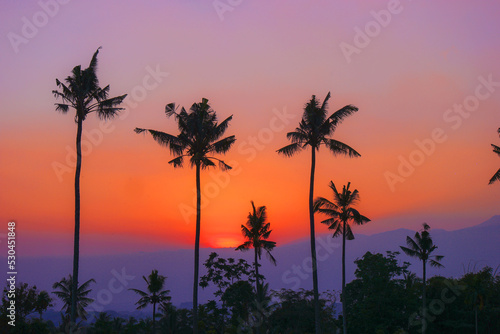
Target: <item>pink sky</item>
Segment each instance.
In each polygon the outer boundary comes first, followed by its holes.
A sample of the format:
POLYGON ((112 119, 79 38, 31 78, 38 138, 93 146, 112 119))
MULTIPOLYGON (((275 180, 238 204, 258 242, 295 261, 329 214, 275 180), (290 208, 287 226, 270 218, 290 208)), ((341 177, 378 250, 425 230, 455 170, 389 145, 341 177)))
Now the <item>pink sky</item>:
MULTIPOLYGON (((172 156, 149 137, 139 136, 131 131, 137 126, 177 133, 176 125, 163 114, 165 103, 174 102, 187 107, 206 96, 221 119, 234 115, 227 135, 236 134, 237 142, 225 159, 237 165, 233 173, 222 177, 219 170, 202 174, 205 196, 210 197, 202 216, 202 246, 233 246, 241 240, 239 225, 244 223, 252 201, 267 206, 275 240, 281 244, 308 235, 307 203, 310 155, 308 151, 289 159, 276 155, 275 150, 287 144, 285 134, 298 124, 303 106, 314 93, 321 99, 331 90, 330 111, 351 103, 359 107, 359 112, 342 123, 334 136, 362 153, 359 159, 336 158, 321 150, 317 164, 316 195, 331 197, 327 184, 332 180, 339 186, 350 181, 361 193, 360 210, 374 221, 355 231, 369 234, 401 227, 416 229, 426 220, 433 228, 455 229, 480 223, 498 213, 499 183, 488 187, 488 181, 500 165, 489 144, 499 144, 500 111, 500 46, 498 42, 500 3, 405 1, 351 1, 340 4, 329 1, 244 1, 219 16, 211 1, 73 1, 50 8, 52 16, 45 14, 39 2, 3 2, 0 9, 1 59, 0 95, 3 110, 0 114, 0 221, 16 220, 19 234, 30 240, 58 233, 69 240, 65 247, 71 252, 73 217, 73 167, 58 176, 52 164, 66 165, 67 147, 73 148, 76 128, 72 115, 61 115, 54 110, 55 78, 64 79, 76 64, 86 66, 97 47, 103 47, 99 55, 99 77, 102 84, 110 84, 113 96, 128 93, 127 110, 121 117, 103 126, 93 114, 83 124, 94 142, 83 159, 82 186, 82 234, 106 236, 141 247, 150 240, 159 247, 191 247, 194 237, 194 216, 182 215, 180 208, 193 207, 195 181, 193 169, 175 169, 166 163, 172 156), (347 59, 339 45, 355 45, 357 31, 375 27, 365 44, 347 59), (387 172, 397 175, 401 159, 418 161, 413 171, 390 186, 387 172), (421 153, 415 141, 428 143, 435 129, 440 129, 439 143, 427 144, 428 154, 421 153), (467 117, 449 111, 453 106, 476 101, 467 117), (393 10, 383 27, 375 20, 373 12, 393 10), (24 26, 36 23, 40 26, 35 33, 24 26), (157 80, 147 77, 151 71, 159 73, 157 80), (489 79, 494 83, 487 88, 482 82, 489 79), (474 100, 477 90, 482 98, 474 100)), ((25 248, 26 254, 41 254, 54 252, 39 239, 35 246, 25 248)), ((103 241, 92 252, 111 252, 103 241)), ((85 246, 82 252, 91 252, 91 246, 85 246)), ((318 232, 326 232, 326 227, 318 226, 318 232)), ((121 245, 124 252, 134 247, 121 245)))

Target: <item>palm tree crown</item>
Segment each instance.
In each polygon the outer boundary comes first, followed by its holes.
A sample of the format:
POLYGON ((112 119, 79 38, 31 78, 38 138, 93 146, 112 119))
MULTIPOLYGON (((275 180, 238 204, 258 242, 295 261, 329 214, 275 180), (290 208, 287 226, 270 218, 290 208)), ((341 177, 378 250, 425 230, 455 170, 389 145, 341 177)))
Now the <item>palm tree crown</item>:
POLYGON ((84 120, 89 113, 96 111, 99 118, 104 119, 109 119, 115 116, 119 111, 125 108, 118 107, 127 95, 123 95, 111 98, 108 98, 110 86, 100 88, 97 76, 97 57, 100 47, 94 54, 87 69, 82 70, 80 65, 73 67, 72 74, 65 79, 66 84, 56 78, 56 84, 61 90, 53 90, 52 92, 56 98, 61 98, 63 103, 56 103, 56 110, 66 114, 71 106, 76 112, 75 121, 84 120))
POLYGON ((226 170, 232 168, 223 161, 210 155, 214 153, 225 154, 236 140, 234 135, 221 139, 227 128, 233 116, 230 116, 220 123, 217 123, 217 115, 210 107, 207 99, 203 98, 202 102, 193 104, 190 109, 189 113, 182 107, 180 112, 177 112, 178 107, 173 103, 167 104, 165 112, 167 117, 174 116, 177 122, 180 133, 176 136, 164 132, 148 129, 136 128, 135 133, 141 133, 147 130, 159 144, 168 147, 175 158, 168 162, 175 167, 183 167, 184 158, 189 156, 191 167, 199 166, 203 169, 209 167, 215 167, 215 160, 221 169, 226 170))
MULTIPOLYGON (((492 178, 490 179, 489 184, 493 184, 496 181, 500 181, 500 169, 498 169, 498 171, 494 174, 492 178)), ((493 144, 491 144, 493 148, 493 152, 500 156, 500 147, 493 144)), ((500 127, 498 130, 499 135, 500 137, 500 127)))
POLYGON ((169 297, 170 290, 164 290, 165 285, 166 277, 158 274, 158 270, 152 270, 151 274, 147 277, 143 276, 144 281, 146 282, 147 287, 147 291, 143 291, 138 289, 128 289, 135 292, 141 297, 136 303, 138 309, 144 308, 149 305, 153 305, 153 324, 155 324, 156 310, 156 305, 158 304, 162 305, 168 303, 171 299, 170 295, 169 297))
POLYGON ((436 267, 443 267, 442 263, 438 263, 445 257, 440 255, 431 255, 438 247, 434 244, 429 232, 430 228, 428 224, 424 223, 421 233, 416 232, 413 240, 410 236, 407 236, 406 242, 408 247, 400 246, 404 253, 412 257, 417 258, 425 263, 428 262, 431 266, 436 267))
POLYGON ((318 197, 315 202, 315 210, 330 217, 320 222, 329 225, 329 230, 334 230, 333 237, 336 237, 340 235, 345 235, 346 239, 350 240, 354 239, 354 235, 350 226, 349 222, 352 222, 358 225, 362 225, 370 221, 370 219, 362 215, 353 207, 359 200, 359 193, 357 189, 350 191, 350 182, 348 182, 347 186, 343 186, 342 192, 338 191, 333 181, 330 181, 329 187, 333 190, 334 197, 333 202, 323 197, 318 197))
POLYGON ((326 137, 332 135, 338 126, 345 118, 358 110, 358 108, 352 105, 348 105, 338 110, 328 117, 327 114, 328 101, 330 98, 330 93, 328 93, 320 107, 320 101, 313 95, 310 101, 306 104, 303 115, 298 127, 294 131, 287 133, 287 137, 291 142, 291 144, 279 149, 278 153, 283 154, 287 156, 291 156, 309 146, 314 149, 318 150, 321 145, 325 145, 333 154, 347 155, 351 157, 359 157, 360 154, 347 145, 339 141, 326 137))
POLYGON ((259 259, 261 260, 262 250, 266 251, 266 254, 271 262, 276 266, 276 261, 271 252, 276 246, 276 242, 267 240, 272 232, 270 229, 270 224, 267 220, 266 206, 255 207, 253 200, 252 203, 252 211, 248 215, 246 225, 241 225, 242 234, 248 240, 236 248, 236 250, 245 251, 254 248, 259 259))
MULTIPOLYGON (((53 284, 53 289, 59 289, 53 292, 64 304, 62 310, 67 314, 69 314, 71 310, 72 295, 72 291, 73 283, 72 275, 69 275, 68 278, 64 278, 60 281, 53 284)), ((95 283, 95 279, 91 279, 77 287, 76 304, 76 310, 78 317, 84 320, 87 320, 87 311, 84 309, 89 305, 95 300, 86 296, 93 290, 89 288, 91 283, 95 283)))

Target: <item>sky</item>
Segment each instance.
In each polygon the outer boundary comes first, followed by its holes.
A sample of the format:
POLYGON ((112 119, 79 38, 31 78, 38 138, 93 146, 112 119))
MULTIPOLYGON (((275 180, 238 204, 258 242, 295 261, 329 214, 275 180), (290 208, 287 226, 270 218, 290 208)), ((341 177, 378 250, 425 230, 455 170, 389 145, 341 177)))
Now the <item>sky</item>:
MULTIPOLYGON (((233 247, 243 242, 240 230, 251 208, 250 201, 266 206, 273 231, 271 237, 279 246, 308 236, 309 149, 291 158, 277 155, 276 150, 288 144, 285 134, 298 126, 304 106, 314 93, 321 100, 331 91, 330 113, 350 103, 360 110, 340 124, 333 137, 355 148, 362 156, 355 159, 331 156, 323 147, 317 156, 315 195, 331 198, 330 180, 340 187, 348 182, 360 192, 359 211, 373 220, 367 225, 354 228, 355 233, 370 234, 400 228, 418 229, 424 221, 434 228, 452 230, 478 224, 498 213, 499 184, 487 185, 500 163, 490 144, 499 144, 500 111, 500 46, 498 42, 500 3, 464 1, 348 1, 180 1, 5 1, 0 4, 0 101, 0 222, 15 221, 23 255, 72 254, 74 219, 74 173, 76 125, 72 111, 67 116, 55 111, 55 79, 64 80, 75 65, 87 66, 95 50, 100 46, 98 74, 101 86, 109 84, 111 97, 129 93, 120 116, 104 123, 91 114, 84 123, 81 187, 82 254, 103 254, 171 248, 191 248, 194 243, 195 219, 195 172, 192 168, 175 169, 167 162, 174 157, 150 137, 133 133, 135 126, 177 134, 175 122, 164 115, 165 104, 173 102, 186 107, 207 97, 220 120, 234 116, 226 133, 238 139, 224 160, 235 168, 231 171, 207 170, 202 173, 202 247, 233 247)), ((327 227, 317 222, 317 233, 327 233, 327 227)))

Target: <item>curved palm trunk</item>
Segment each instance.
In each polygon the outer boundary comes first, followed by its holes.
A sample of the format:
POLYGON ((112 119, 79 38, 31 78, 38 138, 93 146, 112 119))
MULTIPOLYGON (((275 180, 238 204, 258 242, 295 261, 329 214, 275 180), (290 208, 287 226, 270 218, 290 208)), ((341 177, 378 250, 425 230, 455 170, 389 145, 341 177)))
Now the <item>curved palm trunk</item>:
POLYGON ((75 220, 74 243, 73 273, 72 277, 71 296, 71 322, 76 324, 77 306, 77 290, 78 284, 79 262, 79 250, 80 228, 80 179, 82 158, 81 151, 81 142, 83 121, 79 116, 77 124, 76 151, 77 149, 77 161, 75 175, 75 220))
POLYGON ((196 165, 196 177, 197 199, 197 208, 196 225, 195 248, 194 273, 193 298, 193 333, 196 334, 198 333, 198 287, 199 265, 199 254, 200 232, 201 210, 201 198, 200 175, 200 165, 199 161, 196 165))
POLYGON ((426 260, 423 260, 423 281, 422 300, 423 305, 422 308, 422 333, 425 334, 426 330, 426 283, 426 260))
POLYGON ((314 214, 313 204, 314 188, 315 162, 316 163, 315 151, 316 149, 315 147, 311 147, 312 153, 311 168, 310 181, 309 204, 310 228, 310 236, 311 252, 312 262, 313 284, 314 297, 315 331, 316 334, 321 334, 320 321, 320 311, 318 287, 317 262, 316 256, 315 237, 314 214))
POLYGON ((345 254, 346 238, 345 234, 346 230, 346 222, 343 222, 343 231, 342 238, 343 236, 342 253, 342 295, 341 302, 342 300, 343 321, 343 334, 347 334, 347 322, 346 318, 347 318, 345 303, 345 254))

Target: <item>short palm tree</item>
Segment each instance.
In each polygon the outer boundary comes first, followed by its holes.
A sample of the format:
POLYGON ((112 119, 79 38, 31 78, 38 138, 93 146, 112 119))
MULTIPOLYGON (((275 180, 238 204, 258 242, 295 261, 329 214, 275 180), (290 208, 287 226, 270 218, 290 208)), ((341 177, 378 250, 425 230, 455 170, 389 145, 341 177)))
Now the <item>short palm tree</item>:
POLYGON ((346 240, 354 240, 354 235, 349 223, 353 223, 357 225, 362 225, 370 221, 370 219, 362 215, 353 207, 359 200, 359 193, 357 189, 350 191, 350 182, 343 186, 342 192, 338 191, 332 180, 329 185, 333 192, 333 201, 320 197, 315 200, 315 210, 330 217, 320 222, 328 225, 329 229, 334 231, 333 238, 342 235, 342 293, 343 325, 343 332, 347 334, 347 315, 345 299, 345 258, 346 240))
POLYGON ((80 285, 76 290, 77 291, 76 298, 72 299, 73 293, 73 282, 72 277, 70 274, 68 278, 64 278, 60 281, 53 284, 52 288, 58 290, 51 292, 54 294, 64 303, 62 310, 64 313, 69 314, 71 313, 71 304, 73 300, 76 300, 76 304, 77 316, 83 320, 87 320, 87 311, 84 309, 94 301, 94 300, 86 296, 91 292, 90 285, 91 283, 95 283, 95 279, 91 279, 80 285))
MULTIPOLYGON (((94 54, 88 68, 82 70, 80 65, 73 68, 72 74, 65 79, 66 84, 56 78, 56 85, 61 90, 53 90, 52 92, 56 98, 61 98, 62 103, 56 103, 56 110, 64 114, 68 112, 71 107, 75 110, 75 121, 77 125, 76 147, 77 157, 75 176, 75 220, 74 243, 73 275, 75 282, 74 289, 78 285, 79 265, 80 214, 80 178, 82 158, 81 144, 83 123, 89 113, 95 112, 99 118, 104 120, 113 118, 120 111, 124 109, 119 107, 126 95, 109 98, 109 85, 103 88, 99 87, 99 82, 97 76, 97 57, 100 47, 94 54)), ((76 322, 76 300, 71 301, 71 321, 76 322)), ((76 296, 75 290, 72 295, 76 296)))
POLYGON ((412 257, 414 257, 422 261, 423 269, 422 302, 422 315, 423 319, 422 326, 422 333, 425 334, 426 327, 425 323, 426 313, 426 266, 427 262, 434 267, 443 267, 442 263, 438 263, 445 257, 440 255, 431 255, 438 247, 434 244, 429 232, 430 228, 428 224, 424 223, 423 228, 421 232, 416 232, 414 238, 407 236, 406 241, 408 247, 400 246, 404 253, 412 257))
MULTIPOLYGON (((489 184, 493 184, 496 181, 500 181, 500 169, 493 175, 494 176, 490 179, 489 184)), ((493 152, 500 156, 500 147, 493 144, 491 144, 493 148, 493 152)), ((499 135, 500 137, 500 127, 498 130, 499 135)))
POLYGON ((160 131, 148 129, 136 128, 134 132, 139 133, 147 131, 151 134, 156 142, 163 146, 168 147, 175 158, 168 162, 175 167, 183 167, 184 158, 189 157, 190 165, 196 169, 197 207, 194 264, 193 309, 194 334, 198 334, 198 290, 199 268, 199 251, 201 216, 201 188, 200 171, 209 167, 216 167, 215 161, 222 170, 227 170, 232 168, 224 162, 211 154, 224 154, 229 150, 236 140, 234 135, 221 139, 227 129, 232 116, 229 117, 220 123, 217 122, 217 117, 216 113, 210 106, 207 99, 203 98, 202 102, 193 104, 188 113, 183 107, 178 113, 175 103, 171 103, 166 106, 165 112, 167 117, 174 116, 176 120, 180 133, 176 136, 160 131))
POLYGON ((289 157, 310 146, 311 150, 311 170, 310 175, 309 208, 310 238, 312 263, 313 283, 314 298, 315 320, 315 328, 316 334, 321 333, 320 324, 320 310, 318 286, 317 265, 315 242, 314 209, 313 206, 316 153, 323 144, 333 155, 346 155, 350 157, 360 157, 359 153, 349 146, 335 139, 329 138, 335 131, 338 125, 347 117, 358 111, 358 108, 352 105, 348 105, 338 110, 331 115, 327 117, 327 104, 331 94, 329 92, 321 105, 314 94, 310 100, 305 106, 303 115, 298 127, 294 131, 287 133, 287 137, 292 143, 278 150, 277 152, 289 157))
POLYGON ((140 295, 141 298, 136 303, 138 309, 142 309, 149 305, 153 305, 153 329, 155 328, 156 312, 156 305, 159 304, 160 305, 169 303, 171 297, 169 296, 170 290, 164 290, 166 277, 158 274, 158 270, 153 270, 147 279, 144 275, 143 278, 147 285, 147 291, 143 291, 138 289, 128 289, 135 292, 140 295))
POLYGON ((248 214, 246 225, 241 225, 242 235, 248 240, 235 249, 239 251, 246 251, 254 247, 254 266, 256 281, 256 288, 257 296, 261 296, 261 284, 259 281, 259 270, 258 272, 259 265, 258 260, 261 259, 262 251, 264 250, 270 261, 276 266, 276 261, 271 252, 276 246, 276 242, 267 240, 272 232, 270 229, 270 224, 267 220, 267 214, 265 205, 256 208, 253 201, 251 201, 253 211, 248 214))
POLYGON ((39 313, 40 319, 41 321, 42 319, 42 313, 47 310, 48 307, 50 307, 54 306, 52 302, 53 301, 47 291, 41 291, 38 295, 35 304, 35 311, 39 313))

